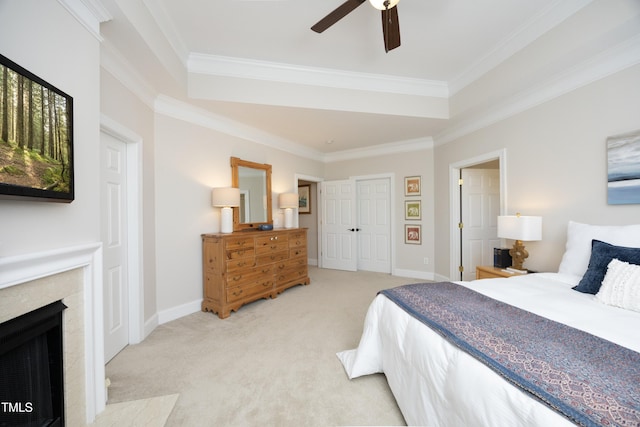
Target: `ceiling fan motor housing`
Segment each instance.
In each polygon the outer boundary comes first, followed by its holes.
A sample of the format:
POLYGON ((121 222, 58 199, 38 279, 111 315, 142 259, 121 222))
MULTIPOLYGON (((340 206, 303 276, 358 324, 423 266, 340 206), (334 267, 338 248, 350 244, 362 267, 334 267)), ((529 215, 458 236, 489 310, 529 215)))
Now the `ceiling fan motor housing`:
POLYGON ((398 4, 399 0, 369 0, 370 4, 375 8, 379 10, 381 10, 390 9, 394 7, 398 4))

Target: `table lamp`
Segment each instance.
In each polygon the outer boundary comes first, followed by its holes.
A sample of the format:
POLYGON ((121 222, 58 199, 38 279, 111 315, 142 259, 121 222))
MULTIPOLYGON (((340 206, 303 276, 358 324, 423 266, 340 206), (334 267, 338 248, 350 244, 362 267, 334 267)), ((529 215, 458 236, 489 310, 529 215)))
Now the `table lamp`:
POLYGON ((542 218, 538 216, 523 216, 518 213, 517 215, 498 216, 497 229, 497 233, 498 237, 506 239, 511 239, 515 240, 513 247, 509 252, 512 258, 512 267, 519 270, 524 270, 523 267, 524 260, 528 257, 528 253, 523 245, 523 241, 537 241, 541 240, 541 230, 542 218))
POLYGON ((298 208, 298 193, 281 193, 278 197, 278 202, 279 208, 284 209, 284 228, 293 228, 293 209, 298 208))
POLYGON ((233 216, 232 207, 238 207, 240 203, 240 193, 239 188, 225 187, 220 188, 212 188, 212 207, 221 207, 221 218, 220 233, 233 233, 233 216))

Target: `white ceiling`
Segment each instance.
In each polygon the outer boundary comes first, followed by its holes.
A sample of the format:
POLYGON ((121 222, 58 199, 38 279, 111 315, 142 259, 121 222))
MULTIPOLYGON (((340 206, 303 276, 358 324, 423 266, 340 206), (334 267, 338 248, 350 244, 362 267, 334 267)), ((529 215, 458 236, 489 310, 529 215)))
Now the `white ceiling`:
POLYGON ((398 7, 402 46, 388 53, 384 51, 380 14, 367 1, 322 34, 311 31, 310 27, 341 4, 344 0, 100 0, 114 18, 101 26, 105 49, 114 53, 148 83, 150 89, 201 108, 216 116, 257 128, 282 140, 301 145, 312 152, 324 154, 379 145, 429 140, 445 129, 448 122, 448 97, 586 5, 589 0, 401 0, 398 7), (198 68, 196 59, 204 59, 205 72, 198 68), (354 91, 354 82, 364 85, 354 91), (295 84, 288 83, 293 76, 295 84))

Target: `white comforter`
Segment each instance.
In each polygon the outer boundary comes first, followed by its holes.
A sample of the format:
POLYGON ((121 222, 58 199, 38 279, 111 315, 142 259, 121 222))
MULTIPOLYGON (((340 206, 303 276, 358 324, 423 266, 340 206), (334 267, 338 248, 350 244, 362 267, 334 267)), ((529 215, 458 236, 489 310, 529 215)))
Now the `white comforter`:
MULTIPOLYGON (((338 356, 350 378, 376 373, 384 373, 408 425, 435 426, 553 426, 573 425, 570 421, 518 389, 476 359, 451 344, 421 322, 415 319, 384 296, 380 295, 374 299, 368 311, 361 340, 357 349, 340 352, 338 356)), ((550 273, 538 273, 503 279, 487 279, 470 282, 456 282, 486 295, 540 315, 585 331, 640 352, 640 313, 608 306, 596 301, 593 295, 579 293, 570 288, 579 282, 579 277, 550 273)))

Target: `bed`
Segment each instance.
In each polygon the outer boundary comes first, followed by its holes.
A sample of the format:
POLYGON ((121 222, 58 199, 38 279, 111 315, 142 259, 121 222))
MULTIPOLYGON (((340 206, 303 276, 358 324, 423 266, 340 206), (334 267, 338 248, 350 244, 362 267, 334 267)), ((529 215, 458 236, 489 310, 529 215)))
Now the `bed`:
MULTIPOLYGON (((337 353, 349 378, 383 372, 408 425, 437 426, 505 426, 640 425, 640 265, 640 226, 596 226, 569 222, 566 249, 558 273, 538 273, 506 278, 424 285, 426 290, 413 285, 378 294, 369 307, 358 348, 337 353), (562 351, 554 344, 537 346, 531 362, 522 362, 524 373, 507 371, 481 347, 471 347, 451 325, 463 324, 472 329, 484 322, 499 325, 498 312, 503 309, 514 316, 507 327, 495 327, 527 342, 532 331, 551 331, 558 341, 569 343, 562 351), (467 297, 474 304, 493 304, 501 309, 486 309, 489 320, 480 318, 475 309, 464 322, 456 317, 449 326, 443 324, 457 305, 465 307, 467 297), (439 296, 430 292, 442 292, 461 301, 451 305, 440 319, 434 314, 442 304, 439 296), (411 310, 428 305, 432 306, 424 316, 411 310), (551 389, 562 389, 562 397, 545 395, 551 389), (420 300, 413 293, 427 292, 427 297, 420 300), (398 294, 410 295, 405 302, 398 300, 398 294), (580 389, 582 382, 593 389, 580 389)), ((461 309, 457 316, 470 314, 461 309)), ((495 337, 491 336, 486 342, 495 343, 495 337)), ((476 333, 486 338, 488 332, 476 333)))

